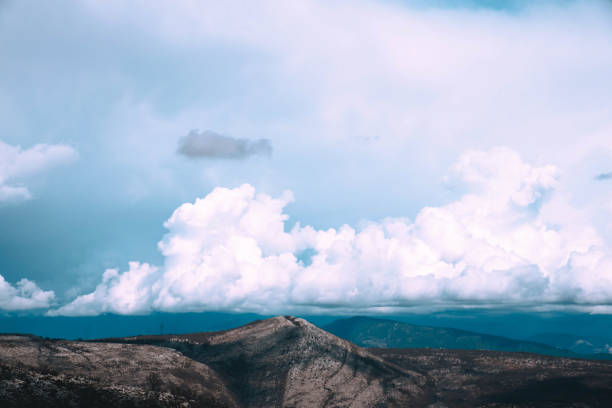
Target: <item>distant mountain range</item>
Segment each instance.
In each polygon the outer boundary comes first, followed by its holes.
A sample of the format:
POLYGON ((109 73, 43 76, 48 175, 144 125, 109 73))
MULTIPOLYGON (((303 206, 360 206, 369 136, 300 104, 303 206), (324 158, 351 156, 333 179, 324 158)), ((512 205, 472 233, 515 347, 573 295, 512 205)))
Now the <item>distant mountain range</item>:
POLYGON ((562 349, 566 349, 582 355, 587 355, 591 354, 600 355, 612 354, 612 340, 604 337, 594 336, 580 336, 563 333, 543 333, 531 336, 530 335, 529 340, 554 346, 562 349))
MULTIPOLYGON (((420 314, 392 315, 376 316, 381 319, 386 319, 429 327, 445 327, 515 339, 539 342, 555 347, 586 354, 606 352, 605 344, 612 344, 612 315, 561 314, 511 313, 480 312, 472 311, 449 311, 420 314)), ((0 331, 6 333, 28 333, 43 337, 70 339, 91 339, 111 337, 123 337, 142 334, 189 333, 200 331, 215 331, 231 329, 258 319, 262 320, 273 316, 240 313, 205 312, 201 313, 154 313, 144 316, 136 316, 107 314, 96 316, 70 317, 49 317, 26 314, 5 316, 0 313, 0 331)), ((338 319, 343 319, 347 316, 322 315, 312 316, 304 315, 300 317, 318 326, 323 327, 338 319)))
MULTIPOLYGON (((475 350, 363 348, 323 330, 302 319, 289 316, 278 316, 221 332, 127 337, 84 342, 46 339, 24 335, 0 335, 0 405, 4 408, 31 407, 111 407, 120 408, 153 407, 224 407, 231 408, 288 407, 337 407, 370 408, 417 407, 428 408, 517 407, 532 408, 575 407, 592 408, 612 406, 612 362, 563 358, 524 353, 475 350)), ((345 328, 359 323, 364 329, 376 324, 382 332, 389 322, 373 319, 346 319, 334 324, 345 328)))
POLYGON ((532 340, 519 340, 456 329, 415 325, 391 320, 366 317, 353 317, 335 321, 323 327, 327 331, 363 347, 390 348, 431 348, 473 350, 486 350, 520 352, 526 352, 554 356, 612 359, 612 355, 603 353, 604 348, 598 349, 582 347, 568 347, 580 344, 574 338, 568 339, 555 335, 536 337, 532 340), (595 349, 599 354, 594 354, 595 349))

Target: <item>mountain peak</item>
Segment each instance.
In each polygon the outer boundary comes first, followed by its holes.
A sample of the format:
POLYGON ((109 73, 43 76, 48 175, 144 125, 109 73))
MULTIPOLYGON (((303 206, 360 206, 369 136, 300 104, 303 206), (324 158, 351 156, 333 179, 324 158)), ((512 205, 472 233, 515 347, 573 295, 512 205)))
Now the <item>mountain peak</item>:
POLYGON ((420 374, 394 365, 351 343, 321 329, 303 319, 292 316, 278 316, 256 321, 234 329, 219 332, 182 335, 147 337, 148 341, 156 339, 153 343, 177 349, 187 356, 210 366, 221 376, 244 406, 348 406, 352 403, 356 406, 374 406, 385 401, 386 406, 407 406, 427 399, 429 394, 425 378, 420 374))
MULTIPOLYGON (((611 384, 612 364, 605 362, 540 356, 533 354, 470 350, 424 349, 364 349, 325 331, 302 319, 290 316, 276 316, 222 332, 133 337, 91 342, 51 340, 25 335, 0 335, 0 393, 7 408, 27 406, 152 406, 162 408, 177 407, 313 407, 402 407, 543 406, 582 406, 589 407, 612 406, 611 384)), ((357 317, 356 321, 371 336, 387 333, 386 342, 398 334, 406 339, 403 323, 357 317), (367 329, 367 322, 374 322, 375 332, 367 329)), ((464 335, 472 337, 476 334, 445 329, 439 332, 414 325, 410 330, 420 330, 433 336, 464 335)))

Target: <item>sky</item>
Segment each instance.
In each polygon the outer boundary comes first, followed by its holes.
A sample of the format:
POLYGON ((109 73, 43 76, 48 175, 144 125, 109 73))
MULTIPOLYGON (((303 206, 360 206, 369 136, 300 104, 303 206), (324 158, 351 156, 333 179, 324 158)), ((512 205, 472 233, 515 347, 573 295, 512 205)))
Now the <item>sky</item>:
POLYGON ((612 4, 607 1, 294 1, 158 2, 82 1, 37 2, 5 0, 0 5, 0 315, 34 314, 47 316, 146 315, 153 313, 224 312, 271 314, 380 314, 450 310, 500 310, 612 315, 612 4))

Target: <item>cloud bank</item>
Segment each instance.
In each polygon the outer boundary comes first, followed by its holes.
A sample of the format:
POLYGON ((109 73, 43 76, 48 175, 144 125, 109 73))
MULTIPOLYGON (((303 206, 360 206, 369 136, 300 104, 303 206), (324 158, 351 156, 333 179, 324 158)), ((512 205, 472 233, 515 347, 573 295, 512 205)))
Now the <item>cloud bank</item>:
MULTIPOLYGON (((0 64, 0 132, 25 147, 60 139, 88 150, 88 157, 66 182, 58 177, 48 179, 48 202, 0 213, 7 243, 0 246, 1 272, 13 284, 23 275, 60 293, 95 274, 95 283, 108 264, 126 269, 128 260, 152 260, 157 255, 142 248, 162 237, 158 228, 139 228, 159 224, 178 203, 191 201, 218 186, 237 186, 246 182, 275 196, 280 188, 291 188, 298 201, 286 211, 305 224, 322 228, 346 223, 355 227, 360 216, 379 221, 387 215, 414 217, 423 206, 451 201, 438 181, 460 153, 469 148, 488 149, 496 145, 509 145, 525 159, 554 163, 565 174, 564 184, 600 221, 589 221, 612 243, 612 190, 592 177, 609 170, 612 159, 612 46, 612 3, 606 0, 521 2, 521 6, 508 12, 501 2, 447 1, 425 2, 373 0, 339 0, 197 2, 190 0, 150 1, 71 2, 7 2, 3 8, 0 41, 1 54, 8 63, 0 64), (196 124, 234 136, 273 140, 274 160, 193 160, 177 154, 177 140, 196 124), (21 256, 16 247, 27 248, 38 256, 21 256), (25 231, 35 231, 41 239, 30 239, 25 231), (503 7, 478 7, 485 3, 503 7), (566 180, 574 177, 574 189, 566 180)), ((4 184, 38 193, 32 181, 12 179, 4 184)))
POLYGON ((247 139, 239 139, 224 135, 208 130, 201 132, 192 129, 188 134, 179 140, 178 153, 193 159, 200 158, 244 159, 256 155, 262 155, 269 156, 272 152, 272 147, 268 139, 260 139, 252 141, 247 139))
POLYGON ((7 282, 1 274, 0 277, 0 310, 11 311, 18 311, 50 307, 55 297, 54 291, 44 291, 37 286, 34 282, 26 279, 22 279, 14 286, 7 282))
POLYGON ((46 170, 52 167, 70 162, 76 159, 78 156, 77 152, 71 147, 66 145, 58 145, 38 144, 28 149, 23 149, 19 146, 13 146, 0 141, 0 202, 13 202, 31 199, 32 195, 28 188, 15 182, 23 178, 46 170))
POLYGON ((168 231, 158 246, 166 261, 162 268, 132 261, 127 271, 107 270, 95 290, 50 313, 54 315, 92 315, 105 312, 124 314, 147 313, 154 311, 192 311, 215 310, 252 311, 266 313, 336 311, 387 311, 413 307, 457 307, 472 306, 533 308, 549 305, 601 306, 612 304, 612 258, 596 230, 584 222, 581 213, 570 206, 559 187, 559 172, 553 165, 535 166, 523 162, 517 153, 507 148, 496 148, 489 151, 468 151, 461 156, 452 169, 448 182, 462 183, 468 190, 461 198, 444 206, 423 208, 413 221, 401 218, 391 218, 369 223, 359 229, 346 225, 336 229, 321 230, 297 224, 289 230, 284 207, 294 199, 290 191, 276 198, 257 192, 248 184, 233 189, 217 188, 205 197, 178 207, 165 224, 168 231), (312 254, 308 263, 301 254, 312 254))

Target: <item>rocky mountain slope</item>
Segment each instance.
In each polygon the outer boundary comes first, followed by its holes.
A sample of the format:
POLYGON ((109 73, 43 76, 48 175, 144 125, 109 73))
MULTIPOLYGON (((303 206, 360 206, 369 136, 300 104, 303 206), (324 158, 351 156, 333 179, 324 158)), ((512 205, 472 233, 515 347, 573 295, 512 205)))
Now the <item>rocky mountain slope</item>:
POLYGON ((390 348, 434 348, 476 350, 515 351, 527 352, 554 356, 579 357, 580 355, 573 352, 533 341, 525 341, 455 329, 416 325, 390 320, 365 317, 354 317, 336 320, 323 328, 329 332, 363 347, 390 348))
POLYGON ((49 407, 150 407, 238 407, 233 398, 215 372, 205 365, 187 358, 175 350, 143 345, 47 340, 31 336, 15 335, 0 335, 0 407, 28 407, 32 406, 49 407))
POLYGON ((175 348, 192 359, 203 362, 212 368, 222 377, 244 407, 272 407, 277 406, 310 407, 336 406, 369 407, 382 406, 389 407, 426 406, 433 392, 424 376, 408 368, 401 368, 376 356, 361 348, 324 331, 304 320, 292 317, 275 317, 223 332, 170 336, 146 336, 122 339, 127 342, 152 344, 175 348))
POLYGON ((515 353, 490 351, 423 349, 370 349, 374 354, 391 361, 403 367, 409 367, 425 375, 434 384, 436 407, 468 408, 477 407, 537 407, 541 408, 594 407, 612 407, 612 364, 608 361, 585 360, 544 356, 526 353, 515 353))
POLYGON ((27 406, 62 407, 66 406, 171 407, 423 407, 433 408, 454 407, 612 407, 612 362, 563 358, 521 353, 463 350, 362 348, 316 327, 304 320, 292 317, 274 317, 222 332, 116 338, 92 342, 49 341, 29 336, 0 335, 0 399, 6 407, 27 406))

